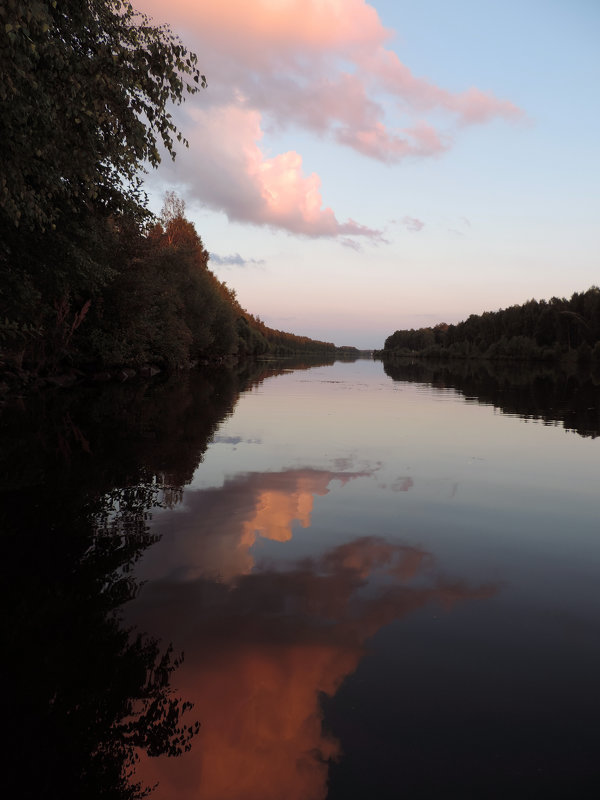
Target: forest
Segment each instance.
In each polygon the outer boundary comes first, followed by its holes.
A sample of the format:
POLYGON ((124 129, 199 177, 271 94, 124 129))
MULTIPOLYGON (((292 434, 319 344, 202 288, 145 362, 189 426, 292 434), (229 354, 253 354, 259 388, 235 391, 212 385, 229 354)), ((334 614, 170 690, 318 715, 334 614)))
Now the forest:
POLYGON ((37 0, 28 4, 9 0, 0 5, 1 137, 3 151, 0 174, 0 383, 32 380, 74 372, 109 374, 116 369, 137 370, 174 369, 236 357, 304 353, 335 354, 335 345, 273 329, 240 306, 234 291, 210 272, 208 254, 193 224, 185 218, 183 201, 168 191, 160 219, 150 213, 141 176, 161 163, 161 152, 175 159, 177 146, 188 145, 168 110, 207 86, 196 56, 165 26, 156 26, 124 0, 37 0))
POLYGON ((376 356, 386 358, 390 356, 417 356, 437 358, 484 358, 494 360, 539 360, 553 362, 568 360, 581 363, 600 362, 600 288, 593 286, 586 291, 573 294, 570 299, 554 297, 549 300, 530 300, 523 304, 479 315, 470 315, 466 320, 454 325, 440 323, 432 327, 396 331, 385 340, 384 348, 376 352, 376 356))

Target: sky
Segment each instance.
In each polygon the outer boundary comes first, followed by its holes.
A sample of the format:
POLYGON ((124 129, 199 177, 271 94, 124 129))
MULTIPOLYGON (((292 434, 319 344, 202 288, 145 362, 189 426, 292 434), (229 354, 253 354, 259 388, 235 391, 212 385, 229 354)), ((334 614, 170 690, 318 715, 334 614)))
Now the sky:
POLYGON ((600 159, 597 147, 600 140, 600 3, 595 0, 372 0, 137 0, 133 6, 151 16, 155 24, 166 23, 197 56, 209 85, 171 113, 190 145, 145 178, 151 209, 159 212, 165 190, 174 190, 186 201, 186 216, 193 221, 210 256, 210 268, 236 292, 240 304, 273 328, 364 349, 379 348, 396 329, 457 322, 469 315, 554 296, 566 297, 600 283, 600 159))

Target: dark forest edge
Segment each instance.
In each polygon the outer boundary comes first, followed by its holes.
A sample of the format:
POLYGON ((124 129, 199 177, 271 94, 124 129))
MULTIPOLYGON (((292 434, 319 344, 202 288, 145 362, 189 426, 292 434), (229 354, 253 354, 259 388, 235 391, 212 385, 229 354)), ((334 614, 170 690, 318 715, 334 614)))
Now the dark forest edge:
POLYGON ((439 359, 479 359, 521 361, 541 361, 551 363, 573 362, 583 364, 600 363, 600 288, 593 286, 586 291, 573 294, 570 299, 554 297, 548 301, 532 299, 523 304, 496 311, 471 316, 456 325, 441 323, 433 327, 396 331, 385 340, 384 349, 375 352, 375 357, 383 359, 406 356, 439 359))
POLYGON ((173 197, 166 202, 160 219, 144 228, 124 221, 109 220, 99 235, 104 254, 103 263, 110 276, 103 284, 85 293, 65 290, 50 303, 46 291, 30 307, 14 304, 12 322, 6 318, 0 329, 3 345, 0 357, 0 368, 8 385, 15 382, 39 385, 44 379, 74 382, 81 375, 101 380, 116 377, 123 379, 136 373, 152 374, 160 369, 169 371, 248 358, 310 355, 321 358, 358 357, 359 350, 274 329, 241 307, 232 289, 218 279, 209 268, 209 256, 193 224, 183 216, 183 204, 173 197), (34 326, 25 321, 35 319, 34 326))
POLYGON ((196 56, 165 26, 157 26, 125 0, 41 0, 31 3, 0 3, 0 101, 0 140, 4 149, 0 165, 0 393, 17 385, 40 386, 48 376, 71 382, 80 374, 99 375, 181 369, 200 363, 273 355, 311 353, 330 356, 354 352, 354 348, 337 348, 332 344, 270 328, 238 304, 234 292, 211 272, 202 239, 183 213, 183 204, 170 192, 160 220, 149 212, 140 175, 161 162, 161 149, 174 159, 177 143, 188 144, 175 125, 169 109, 207 86, 196 56))

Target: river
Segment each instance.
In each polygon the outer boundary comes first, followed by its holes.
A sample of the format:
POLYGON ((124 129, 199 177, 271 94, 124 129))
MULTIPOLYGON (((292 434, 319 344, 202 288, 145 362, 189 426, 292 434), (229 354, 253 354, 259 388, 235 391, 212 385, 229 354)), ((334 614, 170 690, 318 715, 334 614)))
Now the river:
POLYGON ((25 756, 15 747, 15 771, 37 762, 45 782, 31 784, 31 796, 99 796, 102 780, 126 797, 137 782, 153 786, 156 800, 352 800, 356 798, 593 798, 600 789, 600 385, 594 376, 466 364, 457 368, 360 360, 330 364, 264 365, 253 373, 220 372, 138 384, 56 393, 8 407, 2 416, 6 614, 11 670, 8 718, 14 721, 13 739, 28 742, 25 756))

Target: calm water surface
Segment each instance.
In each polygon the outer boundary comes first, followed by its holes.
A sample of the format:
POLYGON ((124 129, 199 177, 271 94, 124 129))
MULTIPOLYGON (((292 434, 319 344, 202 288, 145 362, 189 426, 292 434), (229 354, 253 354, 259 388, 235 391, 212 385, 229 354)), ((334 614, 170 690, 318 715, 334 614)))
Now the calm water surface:
POLYGON ((147 582, 128 612, 128 619, 185 652, 185 661, 173 678, 174 689, 191 701, 202 726, 192 751, 181 758, 143 760, 138 772, 149 782, 160 781, 155 797, 257 800, 388 797, 592 797, 600 788, 600 528, 600 441, 555 423, 504 413, 453 388, 387 375, 379 362, 360 361, 291 372, 268 379, 241 395, 231 414, 217 427, 205 456, 176 502, 154 514, 150 530, 161 538, 138 563, 137 576, 147 582))
POLYGON ((293 370, 264 366, 254 372, 180 376, 172 380, 52 393, 5 408, 0 418, 0 459, 6 685, 5 720, 11 731, 6 782, 11 797, 133 798, 132 755, 139 750, 135 779, 153 785, 157 800, 353 800, 357 798, 595 798, 600 795, 600 381, 590 377, 466 364, 458 368, 362 361, 293 370), (202 724, 191 749, 177 759, 156 753, 177 751, 178 700, 194 703, 181 719, 202 724), (171 664, 163 659, 172 642, 171 664))

